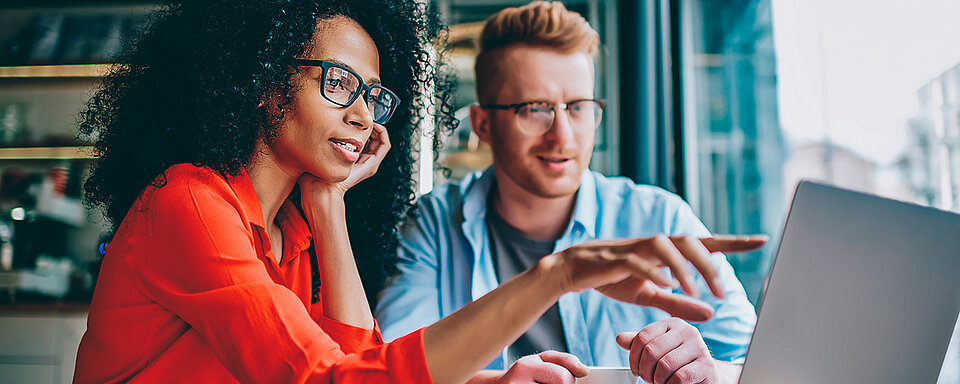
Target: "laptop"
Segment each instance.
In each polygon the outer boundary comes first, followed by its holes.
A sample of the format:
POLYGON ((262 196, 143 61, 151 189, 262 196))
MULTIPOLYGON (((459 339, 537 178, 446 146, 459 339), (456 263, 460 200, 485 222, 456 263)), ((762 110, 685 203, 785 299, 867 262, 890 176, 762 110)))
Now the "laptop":
POLYGON ((936 383, 960 309, 960 215, 952 213, 805 181, 798 185, 760 307, 758 321, 744 364, 740 384, 861 383, 936 383))

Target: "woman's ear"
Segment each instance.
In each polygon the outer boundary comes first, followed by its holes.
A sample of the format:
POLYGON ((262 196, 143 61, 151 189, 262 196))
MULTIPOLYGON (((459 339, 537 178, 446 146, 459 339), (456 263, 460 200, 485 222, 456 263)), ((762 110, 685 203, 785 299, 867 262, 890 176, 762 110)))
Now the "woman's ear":
POLYGON ((267 108, 274 109, 279 103, 281 99, 279 91, 274 89, 266 92, 260 98, 260 100, 257 105, 257 109, 263 109, 267 108))

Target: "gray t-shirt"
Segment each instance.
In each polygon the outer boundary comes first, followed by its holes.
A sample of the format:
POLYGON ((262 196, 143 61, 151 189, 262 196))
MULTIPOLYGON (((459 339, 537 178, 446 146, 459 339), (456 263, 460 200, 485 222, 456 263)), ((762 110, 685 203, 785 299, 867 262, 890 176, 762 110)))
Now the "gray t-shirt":
MULTIPOLYGON (((531 267, 542 257, 552 253, 556 240, 538 240, 527 238, 500 217, 491 203, 487 211, 486 222, 490 236, 491 251, 495 270, 498 280, 503 283, 531 267)), ((558 304, 554 304, 530 329, 508 348, 510 362, 515 361, 521 357, 549 350, 568 352, 560 317, 558 304)))

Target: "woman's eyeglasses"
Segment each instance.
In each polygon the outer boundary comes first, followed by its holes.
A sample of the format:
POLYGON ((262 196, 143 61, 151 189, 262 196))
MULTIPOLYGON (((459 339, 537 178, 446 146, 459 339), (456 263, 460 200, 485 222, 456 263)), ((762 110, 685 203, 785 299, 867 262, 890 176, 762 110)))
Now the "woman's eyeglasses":
POLYGON ((364 99, 375 123, 383 125, 387 122, 395 111, 400 101, 396 94, 379 84, 366 85, 361 77, 354 71, 339 64, 327 61, 308 59, 295 59, 294 64, 300 66, 314 66, 321 67, 323 72, 319 85, 320 94, 327 100, 339 106, 346 107, 354 103, 361 93, 365 94, 364 99))
POLYGON ((565 110, 568 115, 571 127, 578 130, 592 130, 598 127, 602 116, 602 112, 606 104, 603 99, 579 99, 564 103, 556 104, 551 102, 537 101, 505 105, 489 104, 479 106, 484 109, 511 110, 515 113, 520 131, 528 135, 538 136, 548 132, 553 125, 559 108, 565 110))

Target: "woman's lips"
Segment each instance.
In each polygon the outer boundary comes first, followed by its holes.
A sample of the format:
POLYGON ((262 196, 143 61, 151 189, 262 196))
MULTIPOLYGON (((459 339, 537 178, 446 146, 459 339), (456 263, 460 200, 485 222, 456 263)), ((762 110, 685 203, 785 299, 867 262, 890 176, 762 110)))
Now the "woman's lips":
POLYGON ((331 145, 347 160, 354 163, 358 161, 359 159, 361 147, 355 140, 343 139, 330 139, 331 145))

